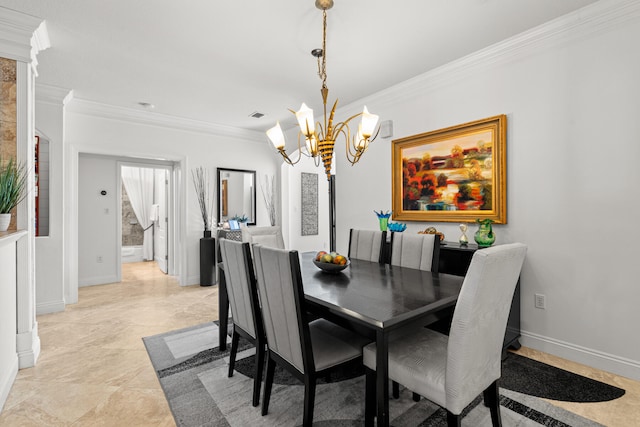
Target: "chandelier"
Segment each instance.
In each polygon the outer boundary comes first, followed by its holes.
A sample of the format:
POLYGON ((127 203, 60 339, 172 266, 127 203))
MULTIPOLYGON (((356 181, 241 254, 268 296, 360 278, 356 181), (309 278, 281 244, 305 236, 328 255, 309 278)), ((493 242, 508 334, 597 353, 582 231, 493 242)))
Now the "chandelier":
POLYGON ((351 164, 357 163, 377 134, 372 138, 378 119, 378 115, 370 114, 365 106, 362 112, 354 115, 341 122, 334 124, 334 117, 337 106, 338 100, 334 103, 329 115, 327 117, 327 99, 329 91, 326 84, 327 77, 326 68, 326 50, 327 10, 333 7, 333 0, 316 0, 314 5, 323 12, 322 49, 313 49, 311 53, 318 61, 318 75, 322 81, 321 93, 323 102, 323 123, 314 121, 313 111, 304 102, 298 111, 289 110, 296 116, 300 130, 298 137, 298 158, 294 162, 286 153, 284 135, 279 123, 267 131, 267 135, 286 163, 293 165, 300 161, 303 155, 313 158, 317 167, 322 160, 328 180, 331 180, 331 167, 335 142, 341 134, 345 140, 346 150, 346 157, 351 164), (352 135, 349 123, 358 116, 362 117, 357 133, 352 135))

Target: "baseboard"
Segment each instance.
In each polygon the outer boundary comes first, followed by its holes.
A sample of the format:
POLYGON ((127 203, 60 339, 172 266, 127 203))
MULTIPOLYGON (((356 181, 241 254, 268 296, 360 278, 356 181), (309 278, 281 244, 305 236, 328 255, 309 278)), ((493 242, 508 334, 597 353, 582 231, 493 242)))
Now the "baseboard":
POLYGON ((560 357, 595 368, 638 381, 640 381, 640 362, 576 345, 525 331, 521 331, 521 344, 530 348, 554 355, 560 357))
POLYGON ((0 380, 0 413, 2 412, 10 391, 17 375, 18 371, 19 364, 17 354, 15 356, 6 370, 2 370, 7 373, 0 380))
POLYGON ((20 333, 16 335, 16 348, 19 365, 19 369, 34 367, 40 354, 41 344, 38 332, 38 325, 36 321, 31 331, 20 333))
POLYGON ((110 275, 108 276, 92 277, 84 279, 78 279, 78 285, 79 287, 99 285, 114 283, 120 282, 119 281, 118 277, 114 275, 110 275))
MULTIPOLYGON (((199 275, 197 276, 189 276, 187 279, 187 280, 186 284, 180 284, 180 286, 185 286, 200 285, 200 279, 199 275)), ((217 280, 215 280, 212 286, 214 286, 218 284, 217 280)))
POLYGON ((187 282, 185 284, 181 284, 181 286, 185 286, 198 285, 200 284, 200 279, 199 275, 195 276, 196 275, 192 276, 188 276, 187 278, 187 282))
POLYGON ((64 311, 65 307, 64 299, 60 301, 47 302, 36 304, 36 314, 39 315, 59 312, 64 311))

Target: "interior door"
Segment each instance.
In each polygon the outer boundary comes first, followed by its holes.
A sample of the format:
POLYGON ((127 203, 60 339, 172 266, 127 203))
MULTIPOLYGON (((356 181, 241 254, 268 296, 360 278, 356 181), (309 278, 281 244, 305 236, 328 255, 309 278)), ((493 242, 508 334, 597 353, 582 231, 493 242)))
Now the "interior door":
POLYGON ((168 170, 164 169, 156 169, 155 174, 155 200, 158 205, 158 219, 155 224, 155 259, 160 270, 167 275, 168 271, 168 185, 168 170))

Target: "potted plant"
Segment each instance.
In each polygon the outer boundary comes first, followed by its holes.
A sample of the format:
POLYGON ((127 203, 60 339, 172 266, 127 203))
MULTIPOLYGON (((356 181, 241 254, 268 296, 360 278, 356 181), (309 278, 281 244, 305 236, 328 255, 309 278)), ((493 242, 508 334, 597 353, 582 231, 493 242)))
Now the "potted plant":
POLYGON ((14 158, 10 158, 6 163, 0 157, 0 231, 7 231, 11 218, 11 212, 26 196, 28 192, 27 184, 28 174, 26 168, 22 165, 17 163, 14 158))
POLYGON ((210 184, 209 176, 206 169, 202 167, 199 167, 192 170, 192 178, 200 209, 204 227, 204 237, 211 237, 212 211, 210 184))

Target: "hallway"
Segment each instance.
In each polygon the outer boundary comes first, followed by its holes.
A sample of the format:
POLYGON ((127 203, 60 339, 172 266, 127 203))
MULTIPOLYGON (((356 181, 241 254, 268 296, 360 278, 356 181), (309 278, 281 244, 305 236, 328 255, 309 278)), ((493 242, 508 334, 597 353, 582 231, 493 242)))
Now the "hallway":
POLYGON ((67 306, 64 312, 37 316, 42 350, 36 367, 19 371, 0 418, 0 426, 120 426, 124 425, 147 426, 174 426, 174 421, 143 344, 142 337, 197 324, 217 319, 217 287, 179 286, 176 280, 162 273, 154 262, 122 264, 122 283, 85 287, 79 288, 79 303, 67 306))

